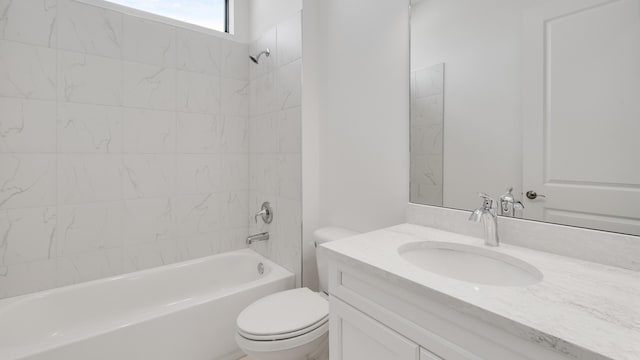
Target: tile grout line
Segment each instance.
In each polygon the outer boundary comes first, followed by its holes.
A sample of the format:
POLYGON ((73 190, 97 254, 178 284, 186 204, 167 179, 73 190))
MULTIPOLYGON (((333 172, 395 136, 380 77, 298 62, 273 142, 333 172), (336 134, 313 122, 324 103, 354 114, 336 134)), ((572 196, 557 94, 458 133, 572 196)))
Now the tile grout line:
MULTIPOLYGON (((125 120, 124 115, 125 111, 124 104, 124 80, 125 76, 124 71, 125 66, 124 57, 124 45, 126 37, 124 28, 125 18, 126 15, 122 14, 121 30, 122 38, 121 51, 120 84, 120 104, 122 111, 120 112, 121 122, 122 149, 120 170, 122 173, 120 176, 120 190, 122 211, 126 214, 127 202, 124 195, 124 182, 125 162, 125 154, 124 150, 125 138, 125 126, 124 122, 125 120)), ((124 273, 125 263, 126 259, 124 232, 124 221, 119 225, 121 226, 120 233, 120 262, 117 274, 121 274, 124 273)))
POLYGON ((56 252, 54 284, 59 287, 61 282, 61 270, 60 259, 58 255, 63 250, 58 246, 62 246, 60 227, 61 226, 59 214, 60 210, 60 195, 58 190, 60 181, 58 172, 59 172, 59 133, 58 129, 59 113, 60 109, 58 89, 60 81, 60 72, 59 68, 60 58, 60 54, 58 49, 60 16, 60 8, 57 0, 56 0, 55 19, 55 45, 54 49, 56 57, 55 72, 55 108, 56 113, 54 118, 55 126, 55 164, 54 168, 55 176, 54 187, 55 195, 56 227, 55 232, 56 252))

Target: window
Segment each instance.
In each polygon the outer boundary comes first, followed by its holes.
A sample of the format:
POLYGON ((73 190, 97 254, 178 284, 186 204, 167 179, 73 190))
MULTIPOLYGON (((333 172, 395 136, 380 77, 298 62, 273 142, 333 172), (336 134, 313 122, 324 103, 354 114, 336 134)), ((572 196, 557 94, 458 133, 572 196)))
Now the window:
POLYGON ((228 11, 228 4, 229 0, 108 0, 108 1, 125 6, 155 14, 190 23, 223 32, 229 32, 228 11))

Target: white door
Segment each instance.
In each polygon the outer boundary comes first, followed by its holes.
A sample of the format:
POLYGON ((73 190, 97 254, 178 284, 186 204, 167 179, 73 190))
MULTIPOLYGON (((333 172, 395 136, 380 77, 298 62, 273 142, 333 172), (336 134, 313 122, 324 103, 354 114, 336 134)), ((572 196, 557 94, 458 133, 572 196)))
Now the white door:
POLYGON ((364 359, 371 360, 420 360, 419 346, 361 312, 332 296, 330 302, 330 360, 360 360, 364 359))
POLYGON ((538 195, 534 200, 524 196, 525 218, 640 235, 640 0, 557 0, 527 11, 524 18, 523 91, 524 130, 523 139, 523 190, 534 192, 538 195))

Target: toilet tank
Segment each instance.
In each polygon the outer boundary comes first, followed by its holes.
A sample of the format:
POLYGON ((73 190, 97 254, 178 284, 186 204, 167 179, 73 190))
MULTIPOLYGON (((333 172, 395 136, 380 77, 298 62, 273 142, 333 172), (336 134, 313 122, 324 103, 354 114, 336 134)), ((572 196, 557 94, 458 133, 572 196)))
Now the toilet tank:
MULTIPOLYGON (((359 234, 358 233, 347 229, 336 227, 325 227, 317 229, 314 233, 314 240, 316 248, 320 245, 327 242, 341 239, 359 234)), ((316 258, 319 278, 320 290, 328 294, 328 272, 327 259, 316 250, 316 258)))

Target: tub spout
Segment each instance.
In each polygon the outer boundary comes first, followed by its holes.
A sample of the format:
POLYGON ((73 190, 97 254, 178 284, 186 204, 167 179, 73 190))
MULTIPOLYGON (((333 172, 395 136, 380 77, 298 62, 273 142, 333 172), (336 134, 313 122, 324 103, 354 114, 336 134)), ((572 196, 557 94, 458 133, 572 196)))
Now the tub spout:
POLYGON ((247 245, 250 245, 254 243, 254 242, 263 241, 269 240, 269 236, 270 237, 268 232, 262 232, 264 233, 260 233, 248 236, 246 241, 247 245))

